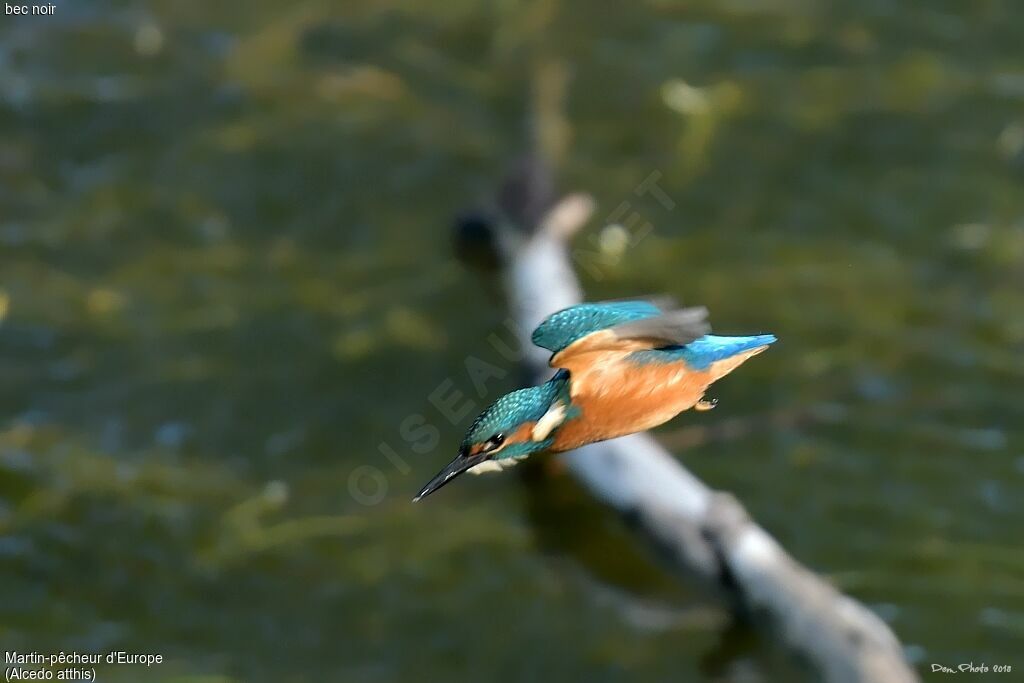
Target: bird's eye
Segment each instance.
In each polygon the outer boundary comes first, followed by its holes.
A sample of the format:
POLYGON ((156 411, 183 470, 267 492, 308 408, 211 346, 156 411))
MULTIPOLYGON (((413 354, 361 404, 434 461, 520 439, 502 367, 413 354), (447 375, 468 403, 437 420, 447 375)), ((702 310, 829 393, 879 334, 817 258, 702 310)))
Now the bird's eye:
POLYGON ((486 452, 490 452, 500 447, 504 443, 505 437, 502 433, 498 433, 489 438, 484 444, 483 450, 486 452))

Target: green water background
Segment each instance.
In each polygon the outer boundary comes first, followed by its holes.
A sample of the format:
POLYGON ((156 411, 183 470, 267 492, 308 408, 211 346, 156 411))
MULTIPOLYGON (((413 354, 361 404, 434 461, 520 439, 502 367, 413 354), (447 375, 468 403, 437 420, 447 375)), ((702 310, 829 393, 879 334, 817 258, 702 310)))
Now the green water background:
POLYGON ((734 491, 790 552, 888 619, 927 681, 931 662, 1007 664, 1024 673, 1024 115, 1024 6, 1008 0, 641 2, 245 2, 59 2, 55 16, 0 20, 0 650, 155 651, 169 660, 158 668, 101 668, 108 681, 686 680, 743 681, 811 680, 783 655, 656 569, 620 525, 562 478, 485 477, 458 482, 418 507, 408 499, 451 455, 472 414, 452 425, 429 397, 458 391, 478 408, 520 380, 487 339, 503 331, 503 299, 451 255, 450 217, 482 199, 523 143, 530 84, 545 67, 566 78, 563 185, 594 193, 598 218, 577 245, 602 257, 580 273, 590 299, 660 292, 709 306, 717 332, 774 332, 782 341, 716 387, 717 410, 679 417, 657 435, 711 486, 734 491), (639 241, 607 227, 624 202, 654 228, 639 241), (480 395, 464 363, 472 356, 508 370, 480 395), (654 172, 674 207, 634 192, 654 172), (427 440, 406 437, 425 424, 438 430, 427 440))

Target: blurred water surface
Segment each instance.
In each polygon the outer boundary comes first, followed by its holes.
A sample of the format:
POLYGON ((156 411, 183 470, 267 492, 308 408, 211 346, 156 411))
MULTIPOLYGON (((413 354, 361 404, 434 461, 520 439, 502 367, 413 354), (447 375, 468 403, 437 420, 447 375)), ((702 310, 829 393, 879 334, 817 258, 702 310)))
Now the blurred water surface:
POLYGON ((450 216, 482 197, 525 138, 523 116, 532 75, 549 63, 565 70, 571 146, 560 172, 565 185, 594 192, 602 219, 626 203, 654 228, 640 240, 600 219, 579 240, 591 257, 580 271, 591 299, 661 291, 708 306, 721 333, 775 332, 782 342, 716 387, 717 411, 680 417, 658 433, 707 483, 734 491, 789 550, 890 620, 917 666, 981 661, 1024 669, 1024 361, 1024 44, 1024 6, 1007 0, 645 2, 615 7, 582 2, 245 2, 59 2, 55 17, 0 20, 0 642, 4 649, 159 652, 169 663, 144 671, 124 666, 100 671, 110 681, 674 680, 743 681, 802 680, 793 663, 661 574, 620 526, 564 480, 507 476, 461 481, 418 507, 409 498, 450 457, 472 414, 451 425, 428 397, 458 391, 478 408, 519 379, 486 339, 503 331, 502 299, 452 258, 450 216), (507 370, 480 395, 464 363, 470 355, 507 370), (634 192, 654 172, 673 206, 634 192))

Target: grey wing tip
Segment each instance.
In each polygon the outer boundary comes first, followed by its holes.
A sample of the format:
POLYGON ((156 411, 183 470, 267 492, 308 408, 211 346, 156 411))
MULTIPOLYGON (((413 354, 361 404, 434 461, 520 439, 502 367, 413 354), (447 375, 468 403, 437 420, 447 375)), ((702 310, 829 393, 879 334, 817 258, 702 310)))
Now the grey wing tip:
POLYGON ((658 295, 654 296, 650 296, 645 299, 665 313, 680 309, 680 304, 676 298, 670 295, 658 295))
POLYGON ((705 306, 701 305, 699 306, 695 306, 683 308, 679 308, 666 312, 666 315, 677 315, 684 316, 687 318, 702 319, 702 320, 707 318, 709 314, 709 309, 705 306))
POLYGON ((681 328, 688 329, 699 336, 711 332, 711 327, 708 320, 709 312, 706 306, 695 306, 667 312, 664 317, 670 320, 681 328))
POLYGON ((608 303, 633 302, 644 302, 652 305, 664 313, 681 308, 681 305, 675 297, 665 294, 646 294, 644 295, 639 295, 622 297, 604 300, 608 303))
POLYGON ((669 311, 657 317, 644 319, 617 326, 611 329, 618 338, 645 337, 660 339, 672 344, 686 344, 710 332, 710 326, 707 321, 708 311, 706 307, 697 306, 669 311))

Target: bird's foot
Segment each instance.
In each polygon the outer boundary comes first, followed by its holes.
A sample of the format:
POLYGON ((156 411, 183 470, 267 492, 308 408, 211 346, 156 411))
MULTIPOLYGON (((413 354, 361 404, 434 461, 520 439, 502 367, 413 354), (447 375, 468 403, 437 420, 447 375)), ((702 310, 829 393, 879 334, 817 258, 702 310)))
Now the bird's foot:
POLYGON ((713 398, 711 399, 705 399, 702 398, 694 405, 694 409, 698 411, 708 411, 713 409, 718 403, 718 399, 713 398))

